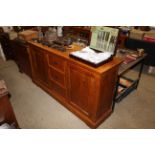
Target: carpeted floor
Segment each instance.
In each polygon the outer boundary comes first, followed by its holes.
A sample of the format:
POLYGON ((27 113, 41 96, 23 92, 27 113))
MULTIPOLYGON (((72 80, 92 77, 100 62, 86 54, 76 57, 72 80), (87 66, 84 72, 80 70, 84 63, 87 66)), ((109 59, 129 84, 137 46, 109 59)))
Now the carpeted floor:
MULTIPOLYGON (((12 96, 11 101, 17 120, 21 128, 31 128, 35 129, 58 128, 64 129, 64 128, 79 129, 90 128, 86 124, 77 117, 75 115, 65 108, 54 99, 41 89, 33 83, 27 75, 19 73, 17 66, 13 61, 2 62, 4 61, 0 60, 0 78, 4 79, 10 92, 12 96)), ((145 67, 141 79, 138 89, 130 94, 118 104, 116 104, 114 113, 104 122, 98 127, 99 129, 108 128, 139 128, 137 129, 144 128, 155 128, 155 75, 148 75, 145 67)), ((135 70, 128 73, 131 76, 135 77, 137 71, 135 70)))

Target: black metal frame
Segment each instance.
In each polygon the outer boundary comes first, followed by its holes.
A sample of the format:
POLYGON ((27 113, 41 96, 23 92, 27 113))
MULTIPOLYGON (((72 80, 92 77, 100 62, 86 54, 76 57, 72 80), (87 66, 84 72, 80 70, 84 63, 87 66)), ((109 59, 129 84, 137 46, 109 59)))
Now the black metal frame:
POLYGON ((115 89, 113 101, 112 110, 114 111, 116 101, 118 103, 125 97, 134 90, 137 89, 141 76, 144 64, 145 58, 144 56, 144 58, 129 68, 124 72, 119 75, 118 75, 116 84, 115 89), (141 64, 140 67, 138 77, 136 80, 132 80, 128 78, 122 76, 128 71, 128 70, 133 68, 137 66, 137 65, 141 64), (133 82, 131 86, 127 88, 124 89, 126 90, 124 90, 118 95, 117 91, 119 84, 120 86, 119 81, 120 77, 126 78, 128 80, 132 82, 133 82))

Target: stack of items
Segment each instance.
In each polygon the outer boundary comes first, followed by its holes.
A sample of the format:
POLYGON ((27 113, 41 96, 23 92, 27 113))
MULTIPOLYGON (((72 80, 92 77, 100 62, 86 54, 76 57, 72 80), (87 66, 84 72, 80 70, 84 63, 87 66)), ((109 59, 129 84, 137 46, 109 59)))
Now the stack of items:
POLYGON ((155 32, 151 31, 145 34, 143 39, 144 41, 153 42, 155 43, 155 32))
POLYGON ((117 91, 118 94, 120 94, 125 88, 119 85, 117 91))
POLYGON ((5 95, 8 94, 8 90, 5 84, 5 81, 4 80, 0 80, 0 97, 5 95))
POLYGON ((118 92, 119 95, 124 89, 129 88, 132 84, 132 82, 125 78, 121 77, 119 80, 119 84, 117 92, 118 92))
POLYGON ((133 28, 130 32, 129 38, 133 39, 142 40, 150 42, 155 42, 155 31, 151 30, 152 31, 145 31, 134 29, 133 28))
POLYGON ((127 64, 131 62, 137 60, 135 59, 139 58, 139 55, 137 54, 127 54, 125 57, 124 61, 122 62, 125 64, 127 64))
POLYGON ((143 40, 143 39, 145 32, 145 31, 134 29, 133 28, 130 32, 129 38, 133 39, 142 40, 143 40))
POLYGON ((132 82, 122 77, 119 79, 119 84, 120 84, 126 87, 130 87, 132 84, 132 82))

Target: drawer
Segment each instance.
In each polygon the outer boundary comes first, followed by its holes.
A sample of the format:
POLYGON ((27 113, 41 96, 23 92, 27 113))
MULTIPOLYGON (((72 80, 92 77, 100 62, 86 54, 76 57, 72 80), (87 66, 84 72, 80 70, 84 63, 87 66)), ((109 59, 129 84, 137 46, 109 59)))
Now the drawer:
POLYGON ((50 65, 59 70, 63 72, 65 72, 65 69, 66 61, 62 58, 58 56, 51 54, 48 55, 49 65, 50 65))
POLYGON ((50 81, 51 88, 55 93, 65 98, 67 98, 67 94, 66 89, 63 88, 54 82, 50 80, 51 82, 50 81))
POLYGON ((63 86, 65 86, 65 76, 64 78, 65 75, 64 74, 59 72, 60 71, 57 71, 54 69, 50 67, 49 66, 50 79, 52 79, 52 80, 57 82, 55 83, 58 83, 63 86))

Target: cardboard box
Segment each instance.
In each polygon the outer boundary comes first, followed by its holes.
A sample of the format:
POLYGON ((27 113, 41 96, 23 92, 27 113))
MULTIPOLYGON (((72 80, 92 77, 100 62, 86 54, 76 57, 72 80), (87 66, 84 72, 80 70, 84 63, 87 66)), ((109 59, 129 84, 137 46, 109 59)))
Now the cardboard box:
POLYGON ((132 29, 130 32, 129 38, 133 39, 142 40, 143 40, 143 39, 145 32, 145 31, 138 30, 136 29, 132 29))
POLYGON ((24 30, 26 31, 19 32, 18 35, 19 39, 26 41, 32 40, 34 38, 38 38, 38 32, 33 30, 24 30))

